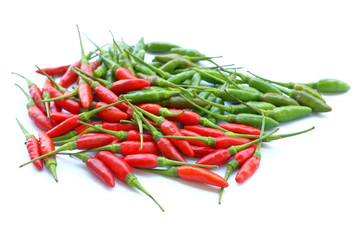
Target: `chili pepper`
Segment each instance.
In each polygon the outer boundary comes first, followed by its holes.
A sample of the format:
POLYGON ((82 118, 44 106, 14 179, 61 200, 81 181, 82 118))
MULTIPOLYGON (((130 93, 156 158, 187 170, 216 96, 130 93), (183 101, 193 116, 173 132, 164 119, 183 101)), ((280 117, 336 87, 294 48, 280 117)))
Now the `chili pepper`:
MULTIPOLYGON (((165 107, 172 108, 182 109, 189 108, 187 109, 192 109, 196 108, 194 105, 189 102, 186 101, 183 97, 179 96, 170 96, 172 97, 156 100, 151 102, 160 104, 161 105, 165 107)), ((194 102, 200 106, 206 106, 207 104, 199 99, 197 98, 187 98, 191 100, 191 102, 194 102)))
POLYGON ((227 181, 217 174, 213 172, 203 168, 194 166, 190 166, 182 165, 184 166, 171 167, 165 170, 155 169, 141 169, 143 170, 160 174, 172 177, 179 177, 185 180, 198 182, 216 186, 221 187, 227 187, 228 185, 227 181))
POLYGON ((122 67, 120 67, 116 69, 115 74, 115 75, 118 80, 131 79, 136 79, 137 77, 130 71, 126 68, 122 67))
POLYGON ((279 122, 285 122, 297 119, 304 117, 312 112, 312 110, 310 107, 302 106, 283 106, 281 107, 277 107, 271 110, 269 110, 263 111, 266 116, 270 117, 279 122))
MULTIPOLYGON (((245 113, 241 114, 232 114, 222 115, 213 113, 202 107, 193 102, 192 102, 181 94, 180 94, 184 99, 203 111, 215 117, 220 120, 228 122, 239 123, 255 127, 259 127, 261 124, 262 120, 262 116, 253 114, 249 114, 245 113)), ((280 124, 279 123, 271 118, 267 117, 265 117, 265 129, 271 129, 278 126, 280 124)))
POLYGON ((218 149, 218 150, 211 153, 198 160, 196 163, 200 164, 215 165, 221 165, 228 161, 231 157, 240 151, 250 146, 255 143, 256 143, 269 136, 275 133, 278 129, 277 129, 266 134, 262 137, 247 143, 240 145, 234 145, 225 149, 218 149))
MULTIPOLYGON (((96 130, 92 131, 92 128, 88 128, 79 134, 67 139, 54 142, 55 146, 61 146, 71 142, 77 142, 77 144, 81 144, 80 145, 79 149, 85 149, 94 148, 100 146, 102 146, 115 143, 118 139, 114 136, 110 134, 100 133, 100 132, 96 130), (89 143, 86 141, 92 141, 93 138, 93 143, 89 143), (94 143, 94 146, 90 145, 94 143)), ((69 150, 73 150, 75 149, 71 149, 69 150)))
MULTIPOLYGON (((48 75, 53 76, 60 76, 64 75, 69 67, 69 65, 65 65, 61 66, 55 67, 44 68, 41 70, 47 73, 48 75)), ((43 73, 39 70, 36 70, 36 73, 42 74, 43 73)))
POLYGON ((74 153, 68 155, 73 156, 74 156, 82 160, 86 165, 89 170, 98 178, 104 183, 108 186, 112 188, 115 186, 115 182, 113 173, 111 171, 101 160, 86 153, 82 153, 78 152, 79 153, 74 153))
POLYGON ((123 95, 133 103, 135 104, 139 103, 150 102, 154 102, 171 97, 172 96, 178 95, 181 91, 179 89, 169 88, 166 89, 162 88, 158 88, 150 87, 148 88, 135 91, 131 91, 123 95))
POLYGON ((100 65, 101 67, 101 62, 97 60, 93 61, 92 61, 89 63, 93 71, 95 71, 100 65))
POLYGON ((185 72, 183 72, 173 76, 167 79, 170 83, 176 84, 180 84, 184 82, 186 80, 192 78, 193 74, 194 76, 195 71, 191 70, 185 72))
POLYGON ((73 68, 76 67, 80 68, 81 66, 81 61, 79 60, 75 62, 68 67, 66 72, 64 74, 60 79, 59 81, 59 85, 65 88, 67 88, 71 85, 77 80, 78 76, 75 72, 72 71, 73 68))
POLYGON ((174 53, 187 56, 197 57, 201 57, 205 56, 205 55, 201 53, 197 50, 196 49, 184 48, 172 48, 168 51, 171 53, 174 53))
POLYGON ((171 61, 176 60, 177 62, 177 67, 180 68, 191 68, 193 65, 193 63, 187 58, 181 55, 174 53, 169 53, 165 54, 156 55, 154 58, 154 59, 160 62, 165 64, 171 61))
POLYGON ((306 85, 318 90, 319 91, 325 93, 341 93, 346 92, 350 89, 350 85, 344 82, 337 79, 327 78, 319 80, 317 82, 311 83, 307 83, 306 85))
POLYGON ((46 113, 46 108, 44 103, 40 102, 42 99, 42 93, 39 87, 33 82, 29 79, 17 73, 13 72, 13 74, 15 74, 23 79, 27 81, 29 93, 34 102, 39 109, 44 113, 46 113))
MULTIPOLYGON (((124 112, 119 109, 115 106, 99 111, 96 115, 105 120, 109 122, 118 122, 120 121, 128 118, 128 115, 124 112)), ((94 104, 94 109, 98 109, 99 108, 107 105, 107 103, 103 102, 98 102, 94 104)))
POLYGON ((152 168, 170 166, 176 166, 185 165, 212 168, 216 167, 218 166, 205 165, 188 163, 184 162, 175 161, 164 157, 160 157, 154 154, 135 154, 131 155, 128 155, 124 157, 124 159, 130 166, 140 168, 152 168))
MULTIPOLYGON (((194 145, 199 145, 198 143, 193 140, 198 141, 199 141, 206 144, 208 146, 213 147, 218 149, 222 149, 227 148, 234 145, 241 145, 250 142, 250 140, 245 138, 235 137, 225 136, 213 137, 193 136, 164 136, 164 137, 172 139, 179 139, 192 140, 194 141, 192 142, 188 142, 194 145)), ((200 146, 204 146, 201 143, 200 146)))
POLYGON ((99 78, 103 77, 107 77, 106 76, 108 69, 105 67, 107 66, 101 65, 94 70, 93 71, 94 77, 99 77, 99 78))
POLYGON ((114 174, 117 178, 131 187, 134 187, 141 191, 153 200, 159 207, 163 212, 164 210, 160 204, 150 195, 140 183, 137 178, 133 173, 131 168, 128 163, 118 156, 108 151, 100 151, 94 156, 101 160, 114 174))
POLYGON ((59 123, 62 122, 67 119, 75 115, 75 114, 64 112, 54 112, 50 114, 50 119, 51 119, 59 123))
POLYGON ((104 122, 102 125, 103 128, 108 130, 119 131, 123 131, 138 130, 138 126, 132 123, 114 123, 104 122))
MULTIPOLYGON (((78 93, 82 107, 86 109, 90 107, 92 100, 93 102, 93 97, 91 89, 90 84, 84 80, 82 76, 79 76, 78 91, 78 93)), ((80 69, 89 74, 93 75, 92 67, 89 63, 89 59, 85 55, 83 46, 80 31, 78 25, 77 27, 81 50, 81 56, 82 54, 81 60, 81 64, 80 69)))
MULTIPOLYGON (((180 131, 183 136, 198 137, 202 137, 201 135, 192 131, 185 129, 180 129, 180 131)), ((186 139, 192 146, 208 146, 207 144, 201 141, 196 140, 192 139, 188 139, 190 138, 186 139)))
MULTIPOLYGON (((41 155, 39 142, 33 134, 31 134, 26 130, 18 119, 16 119, 18 124, 24 135, 26 139, 26 141, 25 143, 31 160, 36 158, 40 156, 41 155)), ((36 168, 40 170, 43 168, 43 161, 41 158, 33 163, 36 168)))
MULTIPOLYGON (((124 141, 140 141, 140 135, 139 131, 134 130, 124 131, 114 131, 105 129, 101 127, 101 124, 98 124, 92 125, 82 121, 78 121, 82 124, 89 127, 97 130, 114 136, 118 138, 119 140, 124 141)), ((147 133, 143 133, 142 136, 144 141, 154 141, 154 140, 151 135, 152 134, 147 133)))
POLYGON ((151 133, 154 139, 159 150, 162 154, 164 156, 170 159, 179 161, 180 162, 186 162, 186 161, 181 154, 170 140, 163 137, 163 136, 156 128, 156 123, 152 124, 151 125, 150 120, 147 120, 140 111, 125 98, 125 99, 131 107, 142 122, 144 122, 148 129, 151 133))
POLYGON ((47 102, 44 102, 46 110, 46 114, 49 119, 51 117, 49 116, 53 113, 56 113, 61 111, 61 108, 53 101, 48 102, 47 100, 50 99, 50 93, 47 91, 43 91, 42 96, 43 100, 47 102))
MULTIPOLYGON (((55 137, 51 139, 54 141, 60 141, 67 140, 75 136, 80 135, 85 133, 96 132, 100 132, 94 129, 91 129, 87 126, 83 125, 79 125, 79 126, 75 128, 75 130, 70 131, 65 134, 58 137, 55 137)), ((105 122, 103 120, 99 120, 99 121, 88 122, 88 124, 94 125, 98 124, 102 124, 101 125, 105 122)))
MULTIPOLYGON (((175 123, 171 121, 165 119, 165 118, 157 116, 146 111, 140 108, 135 106, 140 112, 148 117, 154 121, 155 121, 156 125, 160 127, 162 132, 166 135, 179 136, 181 136, 179 129, 175 123)), ((187 141, 180 139, 171 139, 172 142, 179 148, 181 152, 188 156, 192 157, 194 154, 191 148, 189 143, 187 141)))
POLYGON ((260 129, 249 126, 243 124, 229 123, 222 123, 218 125, 220 127, 235 133, 243 134, 260 135, 261 132, 260 129))
POLYGON ((217 150, 218 149, 212 148, 214 147, 203 146, 199 146, 191 145, 192 150, 193 148, 194 153, 194 157, 199 158, 204 157, 204 156, 213 152, 217 150))
POLYGON ((15 84, 16 86, 20 88, 20 89, 25 95, 28 99, 28 102, 26 106, 28 111, 28 114, 30 118, 34 123, 37 127, 44 131, 48 131, 48 130, 52 129, 53 126, 51 122, 43 112, 38 108, 33 100, 30 95, 26 92, 17 84, 15 84))
MULTIPOLYGON (((78 137, 74 138, 75 140, 74 141, 70 141, 55 149, 55 145, 51 139, 47 134, 43 133, 42 135, 44 140, 45 139, 44 135, 47 137, 46 140, 50 139, 52 144, 52 148, 49 148, 48 151, 41 151, 42 155, 23 164, 19 167, 22 167, 30 163, 39 159, 44 158, 45 166, 46 164, 46 157, 53 156, 58 153, 63 151, 70 150, 74 150, 78 149, 91 151, 93 149, 105 147, 110 146, 109 144, 114 141, 114 136, 108 134, 102 133, 90 133, 84 134, 78 137)), ((41 138, 39 138, 40 144, 41 147, 41 138)))
POLYGON ((92 76, 84 72, 79 69, 75 68, 74 71, 78 73, 80 75, 84 75, 88 77, 87 80, 91 81, 92 79, 90 78, 94 78, 97 81, 101 83, 104 87, 111 89, 111 91, 115 93, 116 94, 124 94, 128 92, 142 89, 146 88, 150 86, 149 82, 143 79, 135 78, 137 77, 130 79, 118 80, 114 82, 109 82, 108 80, 102 79, 98 77, 92 76))
POLYGON ((49 170, 53 177, 56 182, 58 182, 57 174, 56 171, 57 163, 54 150, 55 150, 55 147, 53 142, 49 136, 45 133, 41 131, 38 132, 38 133, 40 149, 41 156, 39 156, 33 159, 28 163, 33 162, 34 162, 38 160, 43 159, 45 165, 49 170))
POLYGON ((179 64, 179 60, 175 59, 170 61, 169 61, 162 65, 159 69, 165 72, 171 73, 179 64))
POLYGON ((108 104, 108 105, 97 108, 90 111, 84 112, 67 119, 56 126, 48 130, 47 134, 52 138, 60 136, 64 134, 81 124, 77 120, 87 121, 93 116, 102 110, 115 105, 119 103, 117 101, 116 103, 108 104))
POLYGON ((295 100, 286 96, 280 94, 274 93, 266 93, 262 95, 261 99, 262 101, 270 103, 276 106, 297 105, 299 105, 299 103, 295 100))
MULTIPOLYGON (((241 77, 243 81, 245 81, 250 86, 255 88, 264 93, 272 92, 273 93, 281 94, 281 91, 275 86, 273 84, 262 79, 257 77, 241 77)), ((241 74, 240 72, 239 74, 241 74)))
POLYGON ((145 46, 146 51, 150 52, 151 53, 164 53, 168 52, 173 48, 179 48, 179 46, 175 44, 171 43, 165 42, 154 41, 154 42, 147 43, 145 46))
MULTIPOLYGON (((224 178, 227 181, 233 171, 241 166, 249 159, 253 156, 256 150, 256 144, 254 144, 244 149, 235 154, 233 159, 228 162, 224 178)), ((219 204, 221 204, 222 195, 223 195, 224 188, 221 188, 219 194, 219 204)))

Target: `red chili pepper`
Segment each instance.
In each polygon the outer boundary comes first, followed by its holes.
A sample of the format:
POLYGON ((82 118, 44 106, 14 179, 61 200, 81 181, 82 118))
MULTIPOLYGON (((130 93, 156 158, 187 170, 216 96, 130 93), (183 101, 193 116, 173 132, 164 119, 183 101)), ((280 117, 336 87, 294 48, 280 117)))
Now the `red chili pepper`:
POLYGON ((143 79, 140 79, 137 78, 133 79, 128 79, 115 81, 111 86, 111 89, 114 93, 119 94, 123 94, 128 93, 128 92, 142 89, 150 87, 150 83, 147 81, 143 79))
POLYGON ((102 125, 103 128, 108 130, 119 131, 125 131, 134 130, 138 130, 138 126, 134 124, 130 123, 114 123, 104 122, 102 125))
MULTIPOLYGON (((83 132, 88 129, 89 129, 89 126, 83 125, 82 124, 75 129, 77 135, 78 134, 79 134, 83 132)), ((102 124, 105 122, 101 120, 99 121, 88 122, 88 124, 93 125, 102 124)))
MULTIPOLYGON (((189 130, 185 129, 180 129, 180 131, 183 136, 198 137, 202 137, 201 135, 189 130)), ((204 147, 208 146, 207 144, 201 141, 190 139, 186 139, 191 145, 200 146, 204 146, 204 147)))
POLYGON ((91 61, 90 64, 91 67, 93 71, 97 69, 101 64, 101 62, 97 60, 93 60, 95 61, 91 61))
POLYGON ((131 168, 123 159, 116 155, 108 151, 100 151, 94 156, 101 160, 114 174, 117 178, 129 185, 130 187, 134 187, 141 191, 151 198, 159 207, 163 212, 164 210, 160 204, 150 195, 140 183, 137 178, 133 173, 131 168))
POLYGON ((50 119, 51 119, 57 122, 58 123, 62 122, 67 119, 74 116, 75 114, 70 113, 66 112, 54 112, 50 114, 50 119))
POLYGON ((133 167, 144 168, 153 168, 157 167, 174 166, 186 165, 190 166, 207 167, 215 167, 217 166, 206 165, 202 165, 189 163, 176 161, 164 157, 160 157, 154 154, 135 154, 131 155, 128 155, 124 157, 124 159, 129 165, 133 167))
POLYGON ((51 76, 60 76, 66 73, 66 72, 69 67, 69 65, 65 65, 61 66, 55 67, 44 68, 40 69, 43 71, 37 70, 36 69, 36 73, 42 74, 43 75, 42 71, 46 73, 51 76))
POLYGON ((56 170, 57 162, 55 156, 53 152, 55 149, 54 143, 48 135, 41 131, 38 132, 38 133, 40 149, 41 156, 40 156, 34 159, 42 159, 43 159, 46 167, 48 168, 53 177, 56 182, 58 182, 58 180, 56 170))
POLYGON ((221 123, 223 124, 219 124, 219 126, 225 129, 235 133, 243 134, 260 135, 261 131, 260 129, 242 124, 230 123, 221 123))
POLYGON ((25 95, 28 99, 28 102, 26 106, 28 110, 28 114, 30 118, 34 123, 34 124, 42 130, 45 131, 51 130, 53 126, 50 119, 38 108, 29 94, 24 91, 18 84, 14 84, 20 88, 20 89, 25 95))
POLYGON ((199 158, 201 158, 217 150, 218 149, 216 149, 212 147, 205 147, 192 145, 191 148, 193 149, 194 153, 194 157, 199 158))
MULTIPOLYGON (((74 114, 78 114, 81 110, 81 104, 78 102, 69 98, 62 98, 64 99, 54 100, 54 101, 58 107, 59 107, 69 112, 74 114)), ((64 94, 60 92, 60 91, 53 87, 47 87, 47 91, 49 92, 51 98, 57 98, 63 96, 64 94)))
POLYGON ((19 76, 27 82, 28 86, 29 93, 31 97, 35 103, 38 108, 44 113, 46 113, 46 108, 44 103, 42 101, 41 103, 42 97, 42 93, 39 87, 33 82, 29 79, 17 73, 12 73, 15 74, 19 76))
POLYGON ((213 172, 203 168, 194 166, 190 166, 184 165, 185 166, 171 167, 165 170, 155 169, 142 169, 151 172, 157 173, 168 176, 173 177, 179 177, 186 180, 191 181, 199 182, 220 187, 228 187, 228 184, 226 180, 217 174, 213 172))
POLYGON ((137 77, 131 72, 126 68, 122 67, 120 67, 115 70, 115 74, 116 78, 120 80, 129 79, 136 79, 137 77))
POLYGON ((207 137, 217 137, 224 136, 224 132, 220 130, 206 127, 201 126, 197 125, 186 125, 185 124, 184 129, 192 131, 199 134, 199 135, 207 137))
MULTIPOLYGON (((119 109, 114 106, 105 109, 95 114, 106 121, 113 122, 118 122, 120 121, 128 118, 128 115, 119 109)), ((96 109, 107 105, 107 103, 103 102, 98 102, 94 105, 94 109, 96 109)))
POLYGON ((46 133, 52 138, 60 136, 68 132, 81 124, 77 120, 87 121, 93 116, 98 113, 98 112, 114 105, 118 103, 113 103, 90 111, 84 112, 67 119, 51 129, 46 133))
POLYGON ((252 176, 258 168, 260 164, 260 158, 254 155, 243 164, 237 174, 235 178, 236 182, 241 183, 242 183, 252 176))
POLYGON ((61 78, 60 77, 59 83, 62 87, 67 88, 71 85, 77 80, 78 76, 72 69, 76 67, 80 68, 81 64, 81 61, 79 60, 75 62, 68 67, 67 70, 61 78))
MULTIPOLYGON (((40 146, 38 141, 33 134, 28 133, 26 129, 23 126, 18 119, 16 119, 18 124, 22 131, 26 139, 26 143, 25 143, 31 160, 36 158, 40 156, 41 154, 40 146)), ((41 170, 43 167, 43 160, 41 159, 34 162, 33 163, 37 169, 41 170)))
MULTIPOLYGON (((173 160, 176 160, 180 162, 187 162, 184 158, 174 145, 169 139, 163 137, 161 133, 155 128, 156 124, 149 120, 145 118, 141 112, 132 104, 126 99, 125 100, 131 108, 128 110, 132 109, 136 115, 137 116, 138 116, 140 120, 144 122, 148 129, 151 133, 159 149, 163 156, 173 160)), ((132 113, 129 114, 133 115, 132 113)))

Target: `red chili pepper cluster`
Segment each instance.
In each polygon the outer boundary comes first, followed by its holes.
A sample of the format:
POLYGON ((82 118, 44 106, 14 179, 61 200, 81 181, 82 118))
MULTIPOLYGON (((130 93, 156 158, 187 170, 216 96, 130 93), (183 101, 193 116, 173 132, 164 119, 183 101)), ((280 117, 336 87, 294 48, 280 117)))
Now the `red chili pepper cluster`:
MULTIPOLYGON (((209 68, 199 68, 198 60, 214 61, 192 49, 184 49, 170 43, 153 43, 145 44, 142 39, 134 46, 115 41, 105 49, 94 44, 96 50, 86 55, 82 46, 80 33, 81 56, 72 63, 57 67, 38 68, 36 72, 40 74, 44 83, 42 88, 27 78, 17 74, 28 83, 28 92, 18 85, 28 99, 27 108, 29 117, 38 129, 38 138, 27 132, 19 120, 18 123, 26 138, 26 145, 31 160, 20 166, 32 163, 40 170, 46 165, 57 182, 57 165, 56 154, 67 154, 78 158, 83 161, 88 169, 109 187, 115 187, 115 177, 147 195, 163 210, 162 206, 146 191, 132 171, 133 167, 147 171, 220 187, 220 201, 224 188, 228 187, 228 180, 231 173, 238 168, 235 181, 241 183, 254 174, 260 163, 260 149, 261 143, 296 135, 312 129, 290 134, 273 135, 278 129, 271 131, 264 131, 271 122, 265 114, 260 115, 245 113, 236 117, 237 121, 223 121, 219 124, 208 111, 225 116, 223 111, 199 99, 205 99, 219 103, 218 98, 229 99, 223 80, 224 76, 209 68), (209 88, 198 83, 204 79, 223 82, 216 91, 210 92, 209 88), (211 169, 227 163, 226 173, 223 178, 211 169), (145 52, 156 53, 155 61, 148 63, 144 61, 145 52), (243 119, 247 124, 241 123, 239 119, 243 119), (194 72, 193 67, 199 69, 194 72)), ((245 103, 246 107, 255 111, 259 109, 245 103)), ((230 95, 237 93, 234 89, 230 95)))

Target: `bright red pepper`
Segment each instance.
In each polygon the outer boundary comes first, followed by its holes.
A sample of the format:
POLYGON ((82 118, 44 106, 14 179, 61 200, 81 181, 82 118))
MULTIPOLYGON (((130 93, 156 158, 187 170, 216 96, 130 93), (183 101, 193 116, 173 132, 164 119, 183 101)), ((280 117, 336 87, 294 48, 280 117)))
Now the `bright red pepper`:
POLYGON ((261 131, 260 129, 242 124, 232 123, 222 123, 218 126, 221 127, 232 132, 242 134, 260 135, 261 131))
POLYGON ((133 74, 126 68, 122 67, 120 67, 115 70, 115 74, 116 78, 120 80, 129 79, 136 79, 137 77, 133 74))
POLYGON ((80 68, 81 64, 81 61, 79 60, 75 62, 68 67, 67 70, 61 78, 60 77, 59 83, 62 87, 67 88, 71 85, 77 80, 78 76, 72 69, 76 67, 80 68))
POLYGON ((252 176, 258 168, 260 164, 260 158, 254 155, 251 158, 244 162, 244 163, 240 168, 235 178, 236 182, 241 183, 242 183, 252 176))
POLYGON ((140 183, 137 178, 133 173, 131 168, 123 159, 116 155, 108 151, 100 151, 94 156, 101 160, 114 174, 117 178, 129 185, 130 187, 134 187, 141 191, 151 198, 159 207, 163 212, 164 210, 160 204, 156 201, 140 183))
POLYGON ((201 158, 217 150, 218 149, 214 149, 216 148, 205 146, 207 147, 191 145, 192 150, 193 148, 194 153, 194 157, 199 158, 201 158))
POLYGON ((36 70, 36 73, 42 74, 43 75, 42 71, 51 76, 61 76, 66 73, 66 72, 69 67, 69 65, 62 65, 64 66, 52 67, 47 68, 43 68, 40 70, 36 70))
MULTIPOLYGON (((40 156, 41 154, 41 152, 39 142, 35 137, 33 134, 28 133, 26 129, 23 126, 18 119, 16 119, 18 124, 22 131, 26 139, 26 143, 25 143, 31 160, 36 158, 40 156)), ((33 163, 37 169, 41 170, 43 167, 43 160, 41 159, 34 162, 33 163)))
MULTIPOLYGON (((128 118, 128 115, 124 112, 114 106, 105 109, 95 114, 106 121, 111 122, 120 122, 120 121, 128 118)), ((94 109, 96 109, 107 105, 107 103, 103 102, 98 102, 94 105, 94 109)))
POLYGON ((128 79, 115 81, 111 86, 111 90, 116 94, 123 94, 128 93, 128 92, 142 89, 150 87, 150 83, 147 81, 143 79, 139 79, 135 78, 137 79, 128 79))
POLYGON ((38 133, 40 149, 41 156, 40 156, 36 158, 43 159, 45 165, 49 170, 53 177, 56 182, 58 182, 58 180, 56 170, 57 163, 54 152, 55 151, 55 147, 53 142, 49 136, 40 130, 38 133), (47 154, 46 158, 44 155, 46 155, 47 154))
POLYGON ((62 122, 67 119, 74 116, 75 114, 70 113, 66 112, 54 112, 50 114, 50 119, 51 119, 57 122, 58 123, 62 122))

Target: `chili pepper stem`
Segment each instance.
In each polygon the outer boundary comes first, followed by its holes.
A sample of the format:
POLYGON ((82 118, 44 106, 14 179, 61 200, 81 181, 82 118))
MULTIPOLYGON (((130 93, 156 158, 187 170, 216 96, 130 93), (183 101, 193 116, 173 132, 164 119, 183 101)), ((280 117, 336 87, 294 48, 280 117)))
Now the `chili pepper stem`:
MULTIPOLYGON (((232 160, 228 163, 227 167, 224 177, 225 180, 227 181, 229 178, 231 174, 239 165, 239 164, 236 160, 232 160)), ((221 188, 219 191, 219 196, 218 203, 221 204, 222 196, 223 196, 224 188, 221 188)))
POLYGON ((218 168, 218 166, 214 165, 197 164, 193 163, 183 162, 176 161, 169 159, 168 159, 164 157, 158 157, 157 163, 158 167, 171 166, 176 166, 187 165, 200 167, 209 168, 218 168))
POLYGON ((162 211, 164 212, 164 210, 163 208, 155 198, 142 186, 135 175, 131 173, 129 173, 126 177, 125 181, 129 186, 134 187, 141 191, 153 200, 158 206, 161 210, 162 211))

